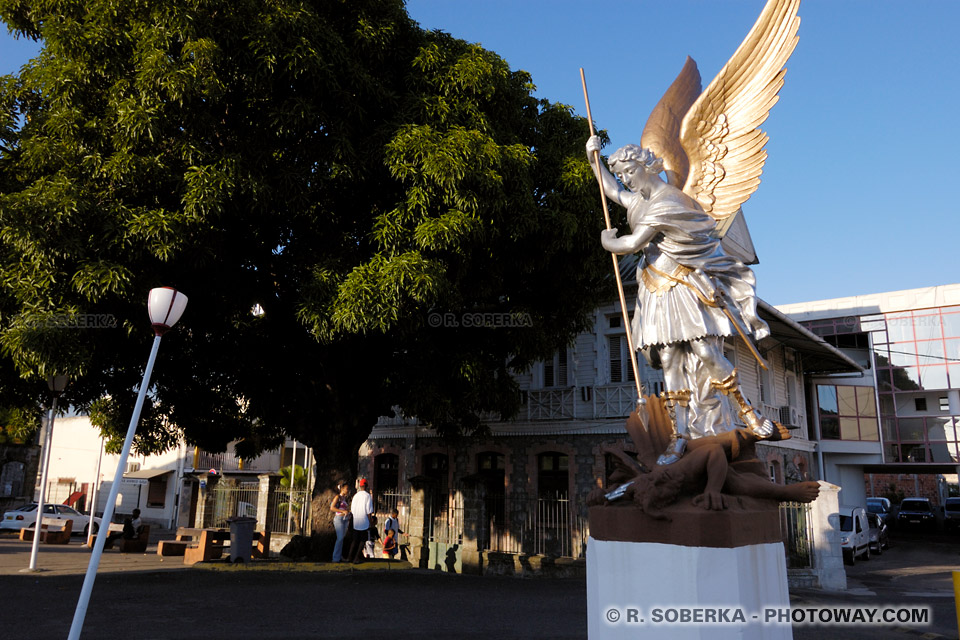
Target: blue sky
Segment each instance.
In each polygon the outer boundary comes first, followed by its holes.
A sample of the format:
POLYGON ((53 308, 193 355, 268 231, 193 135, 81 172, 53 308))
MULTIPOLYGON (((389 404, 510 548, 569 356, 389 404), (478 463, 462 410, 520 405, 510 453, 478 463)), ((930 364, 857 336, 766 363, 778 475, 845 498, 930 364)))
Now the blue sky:
MULTIPOLYGON (((804 0, 801 9, 800 41, 789 63, 782 96, 763 128, 769 133, 768 157, 759 189, 743 207, 761 263, 755 266, 759 295, 773 305, 960 282, 956 259, 960 212, 956 201, 960 123, 958 104, 960 2, 953 0, 804 0)), ((690 54, 697 61, 705 86, 727 61, 761 12, 764 0, 628 0, 620 3, 559 0, 407 0, 408 12, 426 29, 440 29, 498 52, 512 67, 530 72, 540 97, 570 105, 585 115, 578 68, 585 68, 595 122, 611 134, 612 144, 605 152, 638 140, 648 114, 690 54)), ((0 74, 15 71, 37 49, 12 40, 5 32, 0 35, 0 74)))

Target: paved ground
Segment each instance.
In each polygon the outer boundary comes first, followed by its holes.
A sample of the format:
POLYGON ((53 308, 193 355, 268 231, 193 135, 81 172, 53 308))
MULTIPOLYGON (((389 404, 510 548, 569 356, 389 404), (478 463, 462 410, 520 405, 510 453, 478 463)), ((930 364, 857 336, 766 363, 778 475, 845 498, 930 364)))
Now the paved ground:
MULTIPOLYGON (((288 565, 273 563, 250 568, 213 565, 209 568, 185 567, 179 558, 159 558, 151 547, 146 555, 105 552, 88 612, 83 638, 185 639, 362 638, 586 638, 586 588, 584 579, 558 580, 460 576, 367 563, 356 569, 351 565, 288 565)), ((957 637, 950 570, 960 568, 960 538, 901 536, 888 554, 848 568, 850 590, 840 593, 798 589, 791 594, 794 606, 824 605, 877 606, 931 606, 933 624, 920 627, 794 627, 795 640, 866 640, 957 637)), ((29 545, 9 535, 0 535, 0 638, 11 619, 22 633, 36 639, 62 639, 67 635, 90 554, 76 541, 64 547, 42 546, 38 565, 49 570, 38 573, 20 573, 29 563, 29 545)))

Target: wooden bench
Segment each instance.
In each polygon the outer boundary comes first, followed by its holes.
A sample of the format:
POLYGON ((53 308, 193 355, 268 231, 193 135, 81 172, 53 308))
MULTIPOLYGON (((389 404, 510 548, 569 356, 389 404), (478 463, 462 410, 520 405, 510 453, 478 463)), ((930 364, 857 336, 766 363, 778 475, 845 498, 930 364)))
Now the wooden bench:
POLYGON ((221 558, 226 541, 230 539, 230 532, 222 529, 203 529, 199 531, 195 546, 192 544, 184 549, 184 564, 188 565, 192 565, 198 562, 207 561, 221 558))
MULTIPOLYGON (((69 544, 72 532, 73 521, 68 519, 64 520, 59 520, 47 519, 47 521, 41 523, 40 542, 48 544, 69 544), (57 529, 51 528, 51 524, 56 524, 61 526, 57 529)), ((20 541, 32 541, 34 538, 35 528, 25 528, 20 529, 20 541)))
POLYGON ((175 540, 162 540, 158 542, 157 553, 162 556, 184 556, 186 549, 197 544, 200 533, 202 529, 195 528, 179 527, 177 531, 175 540))
POLYGON ((118 547, 121 553, 138 552, 142 553, 146 552, 147 547, 149 543, 150 525, 141 525, 137 538, 120 538, 118 547))
MULTIPOLYGON (((140 552, 145 552, 149 543, 150 525, 141 525, 139 535, 135 538, 121 538, 115 542, 105 541, 104 550, 109 549, 113 549, 115 543, 117 548, 121 553, 140 552)), ((106 535, 123 531, 123 525, 116 523, 110 523, 104 533, 106 535)), ((91 550, 93 547, 97 536, 93 536, 91 540, 91 550)))
MULTIPOLYGON (((158 545, 157 554, 165 556, 184 556, 184 564, 190 565, 204 561, 222 558, 226 542, 230 539, 229 529, 208 529, 178 528, 176 540, 172 541, 161 541, 158 545)), ((269 531, 254 531, 252 540, 255 544, 251 549, 251 555, 255 558, 269 558, 270 536, 269 531)))

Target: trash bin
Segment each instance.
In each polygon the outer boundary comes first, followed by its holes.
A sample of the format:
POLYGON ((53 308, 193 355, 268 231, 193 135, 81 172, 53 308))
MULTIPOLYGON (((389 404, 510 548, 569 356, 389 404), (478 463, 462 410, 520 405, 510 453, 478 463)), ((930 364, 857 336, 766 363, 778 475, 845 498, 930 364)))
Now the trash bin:
POLYGON ((251 559, 252 553, 253 533, 257 522, 255 518, 245 517, 236 517, 228 519, 230 530, 230 560, 232 564, 238 561, 246 562, 251 559))

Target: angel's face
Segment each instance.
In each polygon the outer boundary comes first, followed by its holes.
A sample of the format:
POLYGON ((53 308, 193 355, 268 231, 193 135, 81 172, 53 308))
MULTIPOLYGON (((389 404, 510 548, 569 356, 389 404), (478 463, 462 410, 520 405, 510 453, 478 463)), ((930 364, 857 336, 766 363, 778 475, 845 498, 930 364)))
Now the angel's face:
POLYGON ((620 171, 617 172, 616 175, 622 184, 632 191, 637 191, 646 183, 647 173, 639 164, 631 162, 621 164, 620 171))

